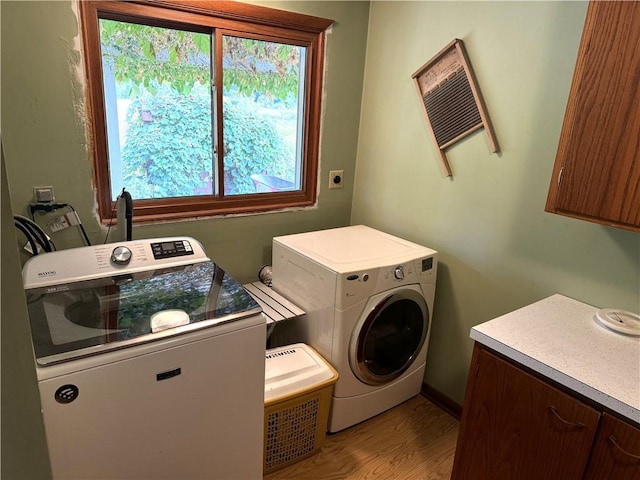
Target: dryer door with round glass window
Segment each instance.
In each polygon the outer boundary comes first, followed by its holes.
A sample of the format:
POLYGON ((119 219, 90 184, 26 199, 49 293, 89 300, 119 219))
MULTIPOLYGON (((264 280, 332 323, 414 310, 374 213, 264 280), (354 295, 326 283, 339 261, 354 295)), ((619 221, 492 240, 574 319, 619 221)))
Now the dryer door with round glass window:
POLYGON ((350 364, 355 375, 362 381, 371 385, 381 385, 392 381, 400 376, 411 366, 423 346, 428 333, 429 323, 428 307, 423 296, 417 290, 406 288, 391 292, 363 317, 354 330, 350 347, 350 364))

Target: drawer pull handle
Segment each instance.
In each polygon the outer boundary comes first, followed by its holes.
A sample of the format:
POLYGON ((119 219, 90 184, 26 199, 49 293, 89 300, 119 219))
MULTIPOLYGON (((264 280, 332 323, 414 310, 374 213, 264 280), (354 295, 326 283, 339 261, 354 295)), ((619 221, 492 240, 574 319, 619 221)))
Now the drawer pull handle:
POLYGON ((549 409, 553 414, 554 414, 556 418, 566 425, 569 426, 576 428, 585 428, 586 426, 585 424, 580 422, 578 423, 571 422, 564 419, 560 416, 558 412, 556 407, 550 404, 549 409))
POLYGON ((609 439, 613 444, 616 448, 626 455, 637 460, 640 460, 640 456, 631 453, 627 451, 623 448, 617 443, 617 439, 613 436, 610 436, 609 439))

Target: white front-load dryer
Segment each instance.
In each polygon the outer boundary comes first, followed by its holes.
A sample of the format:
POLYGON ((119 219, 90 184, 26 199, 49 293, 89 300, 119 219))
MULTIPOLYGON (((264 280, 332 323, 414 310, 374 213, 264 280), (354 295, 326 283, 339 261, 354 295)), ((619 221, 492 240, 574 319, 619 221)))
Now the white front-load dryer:
POLYGON ((273 238, 273 288, 305 310, 307 315, 300 321, 287 324, 286 329, 277 333, 276 338, 283 343, 303 342, 311 345, 325 357, 340 374, 334 389, 329 425, 329 432, 336 432, 372 417, 418 394, 423 381, 434 299, 437 269, 437 253, 433 250, 365 226, 360 225, 273 238))

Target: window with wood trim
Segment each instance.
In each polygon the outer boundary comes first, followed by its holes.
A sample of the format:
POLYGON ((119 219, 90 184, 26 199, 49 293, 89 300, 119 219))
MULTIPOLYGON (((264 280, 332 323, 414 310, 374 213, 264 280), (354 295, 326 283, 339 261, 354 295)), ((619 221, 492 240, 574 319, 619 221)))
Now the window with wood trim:
POLYGON ((97 196, 100 218, 106 222, 112 217, 116 199, 124 187, 134 199, 134 219, 139 221, 253 212, 314 205, 316 197, 325 33, 331 20, 229 1, 149 0, 128 2, 112 1, 81 1, 80 6, 89 95, 97 196))

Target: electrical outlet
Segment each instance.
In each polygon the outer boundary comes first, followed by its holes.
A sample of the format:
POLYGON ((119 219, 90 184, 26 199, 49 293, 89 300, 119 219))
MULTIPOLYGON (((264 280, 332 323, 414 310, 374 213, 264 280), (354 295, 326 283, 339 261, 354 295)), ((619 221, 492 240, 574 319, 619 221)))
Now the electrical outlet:
POLYGON ((339 188, 343 188, 344 184, 344 170, 333 170, 329 172, 329 188, 332 189, 339 188))
POLYGON ((39 187, 34 187, 34 195, 37 203, 52 203, 55 199, 53 186, 41 186, 39 187))

